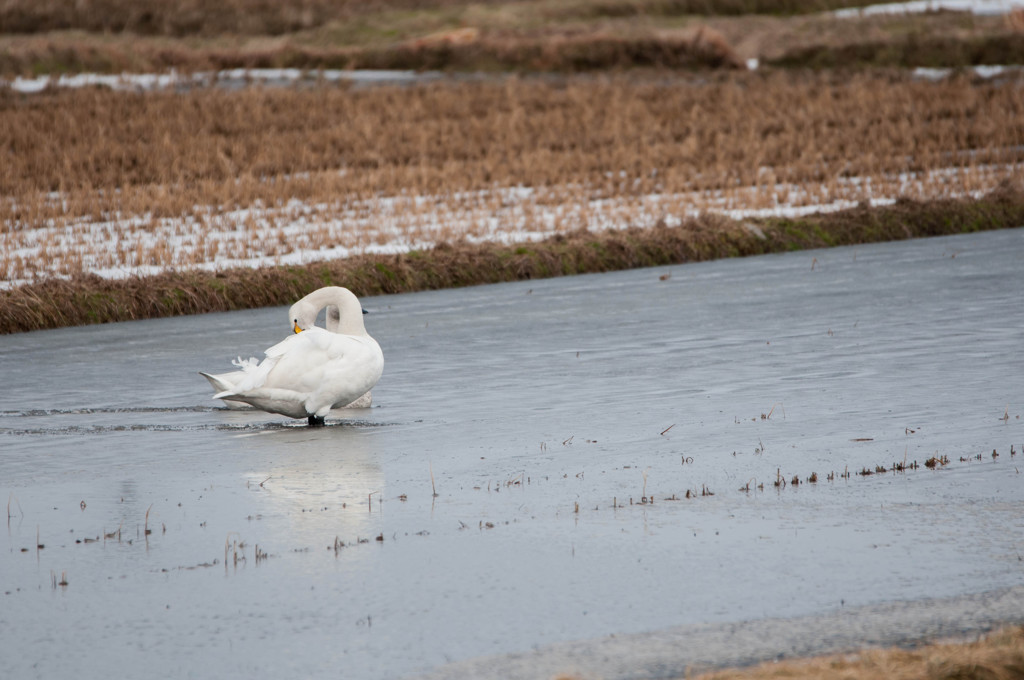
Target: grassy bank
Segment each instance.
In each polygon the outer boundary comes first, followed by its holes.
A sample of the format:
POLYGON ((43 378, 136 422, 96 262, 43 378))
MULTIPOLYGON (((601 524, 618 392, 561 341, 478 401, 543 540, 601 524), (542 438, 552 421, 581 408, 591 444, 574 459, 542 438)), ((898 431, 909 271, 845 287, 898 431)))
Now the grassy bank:
POLYGON ((935 643, 911 649, 867 649, 854 654, 840 654, 801 660, 765 663, 750 669, 728 670, 694 676, 690 680, 767 680, 784 678, 788 680, 818 680, 826 678, 841 678, 845 680, 874 680, 881 677, 891 680, 1016 680, 1024 676, 1024 628, 1010 627, 995 632, 971 643, 935 643))
POLYGON ((834 17, 831 10, 869 5, 869 0, 543 0, 468 2, 457 0, 384 0, 373 2, 298 0, 280 3, 263 0, 242 0, 214 5, 185 0, 164 3, 94 0, 73 3, 13 0, 0 6, 0 74, 7 76, 78 72, 202 71, 246 67, 435 69, 453 71, 581 72, 650 67, 696 70, 737 67, 752 57, 779 67, 934 66, 961 67, 979 64, 1020 64, 1024 9, 1007 17, 946 12, 908 15, 834 17))
POLYGON ((156 276, 111 280, 89 275, 66 280, 51 280, 0 292, 0 333, 10 333, 68 326, 285 305, 324 285, 344 285, 361 296, 397 293, 700 261, 713 259, 1024 226, 1024 191, 1007 185, 981 199, 924 202, 901 201, 890 207, 867 207, 797 219, 760 220, 743 223, 712 216, 685 221, 681 226, 560 234, 543 242, 520 245, 449 243, 431 249, 396 255, 363 256, 301 266, 242 269, 213 273, 200 271, 169 272, 156 276))
POLYGON ((976 65, 1024 64, 1024 33, 1006 31, 997 34, 970 37, 932 36, 912 34, 900 40, 868 41, 844 45, 816 45, 790 50, 780 57, 766 60, 767 64, 778 67, 841 68, 860 67, 898 67, 908 65, 931 68, 958 68, 976 65))

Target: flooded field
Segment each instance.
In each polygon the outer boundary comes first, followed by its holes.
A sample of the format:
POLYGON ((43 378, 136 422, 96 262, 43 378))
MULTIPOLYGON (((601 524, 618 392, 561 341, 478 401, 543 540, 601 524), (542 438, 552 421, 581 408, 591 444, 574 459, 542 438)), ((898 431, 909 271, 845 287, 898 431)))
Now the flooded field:
POLYGON ((1024 229, 363 300, 367 328, 384 349, 386 368, 370 409, 334 412, 322 430, 269 414, 223 410, 197 371, 227 372, 232 358, 258 355, 289 332, 284 308, 0 336, 0 497, 8 510, 0 557, 0 654, 8 677, 402 677, 487 655, 530 652, 549 644, 696 624, 736 623, 835 613, 850 608, 970 595, 1024 585, 1024 303, 1024 229))

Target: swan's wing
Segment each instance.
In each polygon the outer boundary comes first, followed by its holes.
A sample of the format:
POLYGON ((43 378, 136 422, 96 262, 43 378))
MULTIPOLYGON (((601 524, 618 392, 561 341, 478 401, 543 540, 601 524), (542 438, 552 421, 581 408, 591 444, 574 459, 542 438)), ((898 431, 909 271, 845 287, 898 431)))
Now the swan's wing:
POLYGON ((331 344, 333 338, 342 337, 328 332, 321 328, 315 327, 290 336, 266 350, 264 359, 258 365, 246 364, 244 371, 228 375, 239 376, 232 381, 234 386, 224 388, 215 398, 251 392, 262 388, 285 389, 297 392, 311 392, 320 384, 323 365, 337 354, 331 344))
POLYGON ((266 350, 264 360, 258 363, 252 358, 246 361, 240 359, 232 363, 239 366, 244 370, 228 374, 222 374, 218 376, 211 376, 204 374, 214 387, 221 390, 213 398, 223 398, 259 389, 265 385, 270 374, 281 358, 291 351, 297 351, 302 352, 304 345, 308 344, 310 338, 303 338, 305 333, 290 336, 281 342, 266 350), (210 378, 220 378, 219 384, 210 378))
POLYGON ((304 393, 314 393, 328 385, 337 383, 358 360, 358 347, 351 337, 329 332, 320 328, 311 328, 284 341, 267 350, 267 361, 272 359, 276 361, 264 385, 270 387, 280 387, 304 393))
POLYGON ((368 336, 349 336, 322 331, 309 338, 308 343, 282 354, 277 365, 268 377, 266 385, 270 387, 283 387, 307 394, 305 405, 309 413, 323 415, 332 408, 344 406, 362 395, 373 387, 380 378, 383 368, 383 357, 378 344, 368 336))
POLYGON ((383 369, 383 356, 378 344, 370 336, 337 336, 330 349, 330 358, 325 364, 320 384, 306 405, 318 415, 324 415, 329 409, 342 407, 358 399, 369 391, 380 379, 383 369))

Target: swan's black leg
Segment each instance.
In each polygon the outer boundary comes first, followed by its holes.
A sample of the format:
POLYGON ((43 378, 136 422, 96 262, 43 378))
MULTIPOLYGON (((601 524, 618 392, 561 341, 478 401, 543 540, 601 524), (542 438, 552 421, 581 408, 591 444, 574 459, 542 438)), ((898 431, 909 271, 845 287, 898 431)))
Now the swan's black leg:
POLYGON ((325 424, 325 419, 323 416, 309 415, 307 421, 309 427, 323 427, 325 424))

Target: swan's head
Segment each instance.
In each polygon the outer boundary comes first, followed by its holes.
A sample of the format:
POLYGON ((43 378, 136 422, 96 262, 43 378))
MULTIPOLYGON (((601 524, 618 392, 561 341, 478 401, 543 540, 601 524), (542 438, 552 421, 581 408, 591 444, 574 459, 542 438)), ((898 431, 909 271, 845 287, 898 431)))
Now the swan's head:
POLYGON ((317 318, 319 310, 314 304, 310 304, 304 300, 293 305, 289 312, 289 317, 292 331, 295 335, 316 326, 317 318))
POLYGON ((366 331, 361 317, 364 311, 355 295, 345 288, 333 286, 319 289, 301 299, 293 305, 289 311, 291 330, 296 334, 315 326, 319 312, 326 307, 326 329, 331 332, 352 335, 365 335, 366 331))

